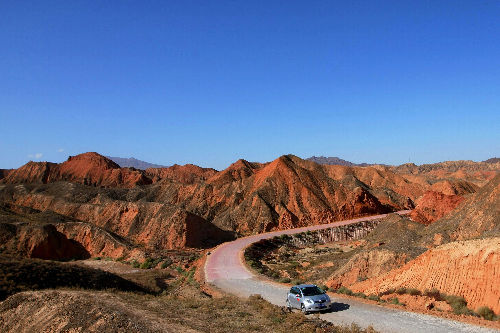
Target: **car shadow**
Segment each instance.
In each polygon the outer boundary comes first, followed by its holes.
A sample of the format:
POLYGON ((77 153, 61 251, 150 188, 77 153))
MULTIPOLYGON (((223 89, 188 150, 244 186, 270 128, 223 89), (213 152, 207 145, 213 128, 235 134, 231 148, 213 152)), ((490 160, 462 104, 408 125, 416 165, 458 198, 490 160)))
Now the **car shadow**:
POLYGON ((350 305, 345 303, 333 302, 332 302, 331 306, 328 312, 337 312, 344 311, 350 308, 350 305))

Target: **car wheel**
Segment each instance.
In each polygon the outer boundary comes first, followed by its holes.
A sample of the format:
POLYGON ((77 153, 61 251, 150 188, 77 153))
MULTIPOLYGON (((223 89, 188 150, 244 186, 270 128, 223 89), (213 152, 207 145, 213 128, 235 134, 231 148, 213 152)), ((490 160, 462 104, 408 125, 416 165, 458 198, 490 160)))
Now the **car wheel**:
POLYGON ((301 309, 302 313, 307 314, 308 314, 308 312, 305 307, 304 304, 301 304, 301 309))
POLYGON ((286 307, 290 313, 292 310, 292 308, 290 303, 288 299, 286 302, 286 307))

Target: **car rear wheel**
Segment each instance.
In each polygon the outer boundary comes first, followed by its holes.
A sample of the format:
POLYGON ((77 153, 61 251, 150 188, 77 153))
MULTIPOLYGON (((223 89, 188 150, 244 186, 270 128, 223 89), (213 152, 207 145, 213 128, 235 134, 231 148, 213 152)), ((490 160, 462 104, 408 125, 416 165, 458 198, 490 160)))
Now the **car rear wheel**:
POLYGON ((286 307, 288 310, 289 311, 293 310, 292 309, 291 305, 288 299, 286 302, 286 307))

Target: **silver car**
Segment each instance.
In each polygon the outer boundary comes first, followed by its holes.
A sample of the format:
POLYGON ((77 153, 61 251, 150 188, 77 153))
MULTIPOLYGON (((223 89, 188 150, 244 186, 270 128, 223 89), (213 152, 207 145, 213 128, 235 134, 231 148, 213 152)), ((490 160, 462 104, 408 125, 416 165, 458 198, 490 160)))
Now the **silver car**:
POLYGON ((287 295, 286 304, 287 308, 291 309, 294 308, 299 309, 306 314, 310 312, 316 311, 320 311, 329 310, 331 307, 331 301, 329 297, 325 292, 315 285, 309 284, 300 284, 292 287, 287 295))

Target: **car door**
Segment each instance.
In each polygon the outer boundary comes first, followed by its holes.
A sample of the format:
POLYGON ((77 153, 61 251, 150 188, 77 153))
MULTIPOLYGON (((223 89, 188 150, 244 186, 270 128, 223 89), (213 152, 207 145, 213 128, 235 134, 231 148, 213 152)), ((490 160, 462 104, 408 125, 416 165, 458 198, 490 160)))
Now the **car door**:
POLYGON ((301 309, 300 308, 301 298, 301 294, 299 288, 294 287, 290 290, 289 299, 290 303, 293 308, 301 309), (299 295, 299 297, 296 296, 299 295))

